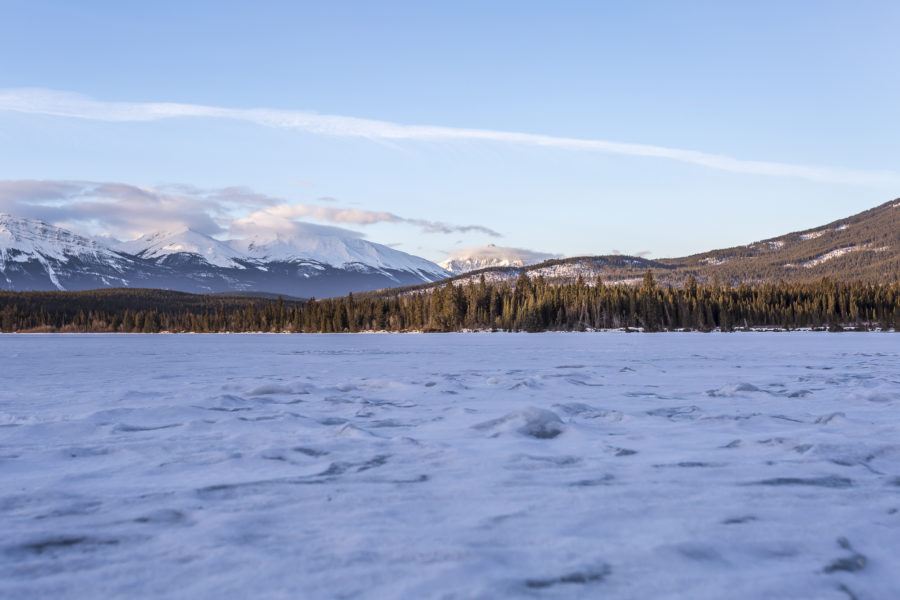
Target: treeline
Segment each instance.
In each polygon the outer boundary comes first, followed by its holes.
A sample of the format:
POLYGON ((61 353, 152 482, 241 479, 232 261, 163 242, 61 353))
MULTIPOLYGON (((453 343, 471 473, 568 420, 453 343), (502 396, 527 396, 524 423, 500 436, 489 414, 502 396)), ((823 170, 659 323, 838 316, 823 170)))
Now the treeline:
POLYGON ((641 286, 605 285, 598 280, 589 285, 581 279, 573 283, 557 285, 522 274, 513 285, 488 283, 482 275, 479 281, 458 285, 450 283, 426 292, 413 292, 398 296, 346 298, 311 303, 303 310, 302 331, 330 332, 379 330, 398 331, 456 331, 466 329, 488 329, 512 331, 526 331, 640 328, 646 331, 736 329, 751 327, 855 329, 900 329, 900 284, 843 283, 826 280, 810 284, 775 283, 755 285, 724 286, 715 281, 701 285, 691 277, 683 287, 659 286, 648 270, 641 286))
POLYGON ((108 290, 75 294, 59 292, 27 293, 0 292, 0 331, 160 332, 248 332, 457 331, 467 329, 526 331, 640 328, 646 331, 736 329, 756 327, 900 330, 900 284, 847 283, 824 280, 814 283, 771 283, 756 285, 699 284, 692 278, 680 288, 658 285, 648 270, 640 286, 605 285, 598 280, 589 285, 582 280, 558 286, 522 275, 513 283, 491 283, 483 279, 463 285, 446 284, 435 289, 390 295, 371 294, 308 302, 190 295, 166 292, 151 302, 139 293, 108 290))
POLYGON ((162 331, 183 332, 271 331, 290 329, 289 314, 296 318, 304 302, 256 297, 217 295, 199 295, 165 290, 116 288, 74 292, 18 292, 0 291, 0 332, 96 332, 157 333, 162 331))

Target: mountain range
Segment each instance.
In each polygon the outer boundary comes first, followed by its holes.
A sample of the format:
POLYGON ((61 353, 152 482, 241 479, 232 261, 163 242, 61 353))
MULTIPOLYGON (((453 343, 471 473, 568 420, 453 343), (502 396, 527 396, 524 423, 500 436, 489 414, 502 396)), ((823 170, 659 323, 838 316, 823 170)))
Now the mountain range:
POLYGON ((126 243, 91 239, 40 221, 0 215, 0 290, 79 290, 112 287, 160 288, 195 293, 242 292, 281 294, 296 297, 326 297, 387 288, 425 288, 448 278, 458 282, 484 277, 492 281, 513 280, 523 273, 553 282, 575 281, 579 276, 591 283, 599 278, 606 284, 639 282, 648 268, 662 285, 680 285, 691 276, 702 282, 715 280, 730 284, 784 281, 814 281, 826 277, 839 280, 900 281, 900 199, 822 226, 730 248, 714 250, 679 258, 653 259, 619 255, 577 257, 536 262, 544 255, 522 250, 489 246, 458 251, 440 266, 426 260, 355 236, 342 229, 296 222, 291 230, 271 232, 240 240, 221 241, 191 229, 154 233, 126 243))
POLYGON ((445 278, 450 274, 427 260, 378 244, 364 240, 338 228, 299 223, 289 230, 224 242, 190 229, 156 233, 125 243, 88 238, 40 221, 0 214, 0 290, 80 290, 110 287, 160 288, 196 293, 235 292, 267 292, 296 297, 326 297, 360 291, 430 282, 445 278))
POLYGON ((812 282, 827 277, 841 281, 894 282, 900 280, 900 198, 860 213, 814 228, 790 233, 740 246, 714 250, 678 258, 651 259, 621 255, 589 256, 547 260, 536 264, 519 266, 492 266, 455 275, 452 280, 456 282, 476 281, 483 276, 489 281, 513 281, 524 273, 531 277, 540 276, 553 283, 574 282, 580 277, 590 284, 599 278, 606 284, 639 284, 647 270, 651 270, 656 280, 663 285, 681 285, 691 276, 701 282, 718 280, 723 284, 778 282, 812 282))

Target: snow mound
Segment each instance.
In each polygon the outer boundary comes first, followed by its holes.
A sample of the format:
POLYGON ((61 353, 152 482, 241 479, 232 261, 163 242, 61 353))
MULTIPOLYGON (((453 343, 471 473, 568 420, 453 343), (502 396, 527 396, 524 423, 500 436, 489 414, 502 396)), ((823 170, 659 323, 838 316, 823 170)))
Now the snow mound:
POLYGON ((744 382, 725 385, 718 388, 706 391, 706 394, 711 397, 730 397, 744 393, 763 392, 765 391, 752 384, 744 382))
POLYGON ((483 431, 492 431, 495 437, 502 433, 513 432, 538 439, 552 439, 561 434, 565 429, 565 425, 557 414, 549 410, 529 406, 509 413, 499 418, 477 424, 473 428, 483 431))

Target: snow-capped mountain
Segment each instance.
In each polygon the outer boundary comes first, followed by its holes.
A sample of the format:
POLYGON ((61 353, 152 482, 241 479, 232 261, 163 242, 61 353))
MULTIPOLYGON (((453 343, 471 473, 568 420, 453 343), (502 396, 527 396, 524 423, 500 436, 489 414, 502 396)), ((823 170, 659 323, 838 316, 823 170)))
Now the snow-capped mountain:
POLYGON ((237 259, 247 259, 244 255, 226 244, 206 235, 190 229, 184 229, 168 232, 160 232, 148 234, 134 240, 115 244, 114 249, 147 259, 156 259, 165 262, 170 262, 174 259, 190 257, 194 258, 198 257, 210 265, 226 268, 244 268, 237 259))
POLYGON ((130 259, 88 238, 37 220, 19 218, 0 213, 0 285, 4 289, 67 289, 66 285, 75 282, 96 282, 95 287, 127 285, 123 276, 131 267, 130 259))
POLYGON ((374 289, 431 282, 448 277, 448 273, 433 263, 382 245, 366 241, 340 229, 301 224, 289 231, 242 240, 222 241, 189 229, 150 234, 128 242, 103 243, 39 221, 0 215, 0 289, 19 290, 75 290, 122 286, 170 289, 198 293, 237 291, 269 292, 301 297, 324 297, 374 289))
POLYGON ((247 260, 283 263, 317 263, 341 268, 358 270, 362 267, 387 273, 397 270, 420 274, 428 280, 443 279, 449 275, 446 271, 430 261, 375 243, 364 240, 339 228, 303 223, 291 223, 291 230, 260 233, 247 239, 230 241, 230 247, 243 253, 247 260))
POLYGON ((460 249, 452 252, 439 265, 454 274, 459 274, 475 270, 491 267, 523 267, 559 257, 558 255, 536 252, 524 249, 494 246, 494 243, 484 246, 460 249))
POLYGON ((37 254, 46 259, 62 260, 68 257, 89 255, 95 257, 106 252, 104 248, 90 239, 50 225, 40 221, 13 217, 6 214, 0 214, 0 260, 21 262, 25 260, 23 257, 37 254))

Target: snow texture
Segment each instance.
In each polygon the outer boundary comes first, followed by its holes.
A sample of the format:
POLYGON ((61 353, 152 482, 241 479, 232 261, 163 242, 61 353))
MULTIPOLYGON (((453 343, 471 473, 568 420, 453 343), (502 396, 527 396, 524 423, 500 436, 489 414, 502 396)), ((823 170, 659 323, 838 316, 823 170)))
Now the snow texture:
POLYGON ((759 333, 751 334, 480 334, 293 336, 0 335, 0 597, 5 598, 667 598, 896 598, 900 592, 900 376, 900 347, 894 334, 759 333))

